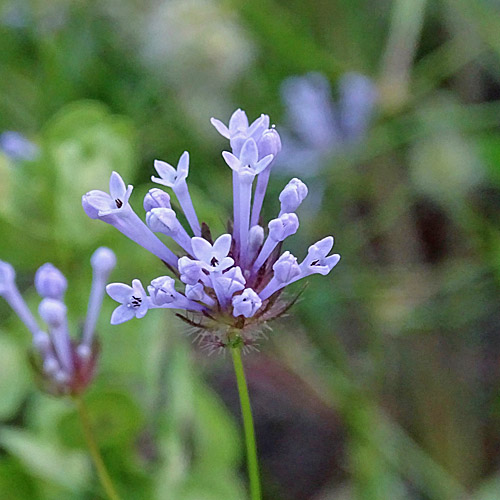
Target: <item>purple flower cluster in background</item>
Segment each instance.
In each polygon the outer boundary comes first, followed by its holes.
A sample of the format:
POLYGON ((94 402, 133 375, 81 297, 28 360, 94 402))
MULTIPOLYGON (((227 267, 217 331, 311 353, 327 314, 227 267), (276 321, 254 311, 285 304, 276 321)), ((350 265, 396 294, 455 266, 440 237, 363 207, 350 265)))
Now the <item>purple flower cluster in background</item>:
POLYGON ((38 146, 29 140, 21 133, 14 131, 6 131, 0 134, 0 149, 6 156, 15 161, 34 161, 38 156, 39 150, 38 146))
POLYGON ((83 391, 93 378, 96 364, 97 348, 94 339, 94 332, 101 307, 106 284, 110 274, 116 263, 115 255, 109 248, 101 247, 95 251, 91 258, 93 276, 88 308, 82 336, 78 343, 74 342, 69 334, 66 305, 64 303, 64 297, 67 287, 67 282, 63 274, 50 263, 43 264, 37 271, 35 277, 35 287, 42 300, 37 311, 48 329, 41 328, 22 297, 15 283, 15 271, 10 264, 0 261, 0 294, 9 304, 33 335, 33 344, 39 355, 39 370, 45 382, 45 386, 50 392, 60 394, 77 394, 83 391))
POLYGON ((269 116, 263 115, 250 124, 244 111, 239 109, 231 116, 228 126, 213 118, 212 123, 219 133, 230 141, 231 151, 221 153, 232 172, 233 196, 233 219, 230 223, 231 231, 213 239, 209 227, 200 223, 194 208, 186 181, 189 169, 189 155, 184 151, 176 167, 162 161, 155 161, 156 176, 151 177, 153 181, 172 190, 189 225, 189 231, 183 227, 171 205, 170 194, 158 188, 151 189, 144 198, 145 222, 134 212, 129 202, 133 186, 127 186, 116 171, 110 175, 109 193, 96 190, 88 192, 81 201, 88 216, 108 223, 161 259, 174 276, 159 276, 145 288, 137 278, 130 285, 114 283, 107 286, 107 293, 120 304, 112 314, 111 324, 122 323, 135 317, 142 318, 150 308, 170 308, 188 311, 194 315, 182 316, 185 321, 199 329, 199 333, 208 345, 219 347, 234 345, 252 346, 257 335, 255 327, 279 315, 288 305, 277 299, 287 285, 313 274, 327 275, 340 259, 338 254, 329 255, 333 245, 333 237, 327 237, 309 247, 306 257, 300 262, 289 252, 281 252, 283 241, 298 231, 299 223, 296 211, 308 193, 306 185, 298 179, 292 179, 281 192, 279 214, 267 224, 267 232, 261 223, 261 210, 274 160, 281 150, 280 135, 270 124, 269 116), (154 233, 160 233, 172 239, 182 250, 182 255, 176 255, 154 233))
POLYGON ((347 73, 339 81, 337 102, 333 101, 330 83, 321 73, 309 73, 305 75, 287 78, 282 85, 282 98, 285 105, 288 125, 288 131, 283 134, 283 153, 278 161, 278 166, 297 171, 315 173, 325 164, 325 160, 348 149, 363 139, 372 118, 377 98, 377 91, 375 85, 369 78, 357 73, 347 73))

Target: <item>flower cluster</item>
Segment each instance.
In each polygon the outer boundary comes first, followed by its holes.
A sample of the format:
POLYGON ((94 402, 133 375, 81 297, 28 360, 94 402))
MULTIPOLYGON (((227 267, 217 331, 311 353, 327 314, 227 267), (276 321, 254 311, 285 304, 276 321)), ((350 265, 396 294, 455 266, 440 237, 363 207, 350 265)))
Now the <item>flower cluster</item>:
POLYGON ((152 308, 173 308, 189 312, 183 319, 196 328, 207 346, 214 348, 238 345, 254 346, 259 325, 281 314, 289 306, 278 298, 287 285, 313 274, 327 275, 340 259, 338 254, 329 255, 333 245, 333 237, 327 237, 310 246, 306 257, 300 262, 288 251, 281 253, 282 242, 298 230, 299 220, 295 213, 307 194, 307 187, 301 180, 293 178, 279 195, 280 211, 267 225, 267 232, 261 223, 261 210, 273 163, 281 148, 280 135, 270 124, 269 116, 263 115, 250 124, 244 111, 239 109, 231 116, 228 126, 216 119, 211 120, 216 130, 230 142, 231 150, 221 154, 232 171, 234 220, 228 225, 233 230, 213 240, 207 224, 200 224, 192 202, 186 180, 189 168, 189 154, 184 151, 176 167, 162 161, 155 161, 156 176, 152 177, 153 182, 172 189, 190 227, 190 232, 183 227, 171 205, 170 195, 162 189, 154 188, 144 198, 145 223, 128 204, 133 186, 127 186, 116 171, 110 176, 109 193, 96 190, 88 192, 81 201, 88 216, 108 223, 161 259, 174 276, 161 276, 153 280, 146 290, 139 279, 134 279, 131 286, 119 282, 107 286, 107 293, 120 304, 113 313, 110 323, 118 324, 136 317, 141 319, 152 308), (153 233, 160 233, 172 239, 184 251, 178 257, 153 233))
POLYGON ((287 78, 282 84, 282 96, 286 109, 290 133, 283 134, 284 151, 278 162, 280 167, 314 173, 318 171, 328 158, 345 151, 362 140, 372 119, 377 98, 377 90, 375 84, 366 76, 356 73, 347 73, 339 81, 337 103, 332 100, 332 89, 326 77, 319 73, 309 73, 305 75, 287 78))
POLYGON ((103 299, 105 287, 110 274, 116 263, 115 255, 109 248, 101 247, 95 251, 91 258, 93 276, 87 314, 81 338, 78 343, 74 342, 69 334, 66 305, 64 303, 64 297, 67 287, 67 282, 64 276, 56 267, 49 263, 42 265, 37 271, 35 277, 35 288, 42 298, 38 309, 39 315, 46 325, 47 331, 41 328, 22 297, 15 283, 15 271, 10 264, 0 261, 0 293, 32 334, 34 347, 39 355, 34 361, 34 365, 41 375, 46 389, 53 394, 80 394, 88 385, 94 376, 98 353, 94 332, 103 299))

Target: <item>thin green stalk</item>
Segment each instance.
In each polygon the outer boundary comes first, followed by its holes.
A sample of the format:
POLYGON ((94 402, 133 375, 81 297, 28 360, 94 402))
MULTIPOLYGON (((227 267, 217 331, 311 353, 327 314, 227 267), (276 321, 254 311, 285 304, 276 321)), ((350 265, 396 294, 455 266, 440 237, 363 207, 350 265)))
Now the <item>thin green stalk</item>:
POLYGON ((93 434, 87 410, 84 401, 80 396, 76 396, 74 399, 78 412, 87 444, 100 481, 103 488, 110 500, 120 500, 110 476, 104 463, 93 434))
POLYGON ((261 491, 258 462, 255 435, 254 426, 248 389, 242 361, 241 356, 241 350, 238 346, 231 349, 234 367, 236 376, 239 395, 245 435, 247 458, 247 463, 250 486, 250 492, 251 500, 261 500, 261 491))

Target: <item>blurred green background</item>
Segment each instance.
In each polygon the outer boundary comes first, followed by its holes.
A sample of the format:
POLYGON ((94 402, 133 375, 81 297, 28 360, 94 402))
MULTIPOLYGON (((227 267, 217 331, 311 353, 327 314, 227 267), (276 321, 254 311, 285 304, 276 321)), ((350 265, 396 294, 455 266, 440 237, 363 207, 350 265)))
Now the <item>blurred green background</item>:
MULTIPOLYGON (((0 258, 16 266, 19 286, 34 311, 38 303, 32 284, 35 269, 48 260, 60 268, 69 279, 68 304, 72 329, 77 334, 85 313, 90 283, 90 254, 100 245, 110 246, 119 257, 112 281, 150 280, 164 271, 154 257, 105 224, 89 220, 81 208, 81 195, 91 189, 105 189, 112 169, 136 186, 131 201, 139 214, 155 157, 174 163, 186 148, 191 154, 190 187, 200 218, 210 223, 213 233, 222 233, 232 208, 230 175, 219 154, 228 146, 209 124, 211 115, 226 121, 234 109, 242 107, 252 119, 267 112, 279 130, 287 128, 287 110, 280 91, 285 78, 319 71, 329 80, 336 101, 339 79, 347 72, 363 73, 373 81, 379 95, 370 125, 360 141, 323 156, 321 167, 313 171, 275 168, 263 211, 268 219, 278 211, 277 195, 292 175, 310 183, 310 204, 300 211, 301 228, 286 247, 301 257, 312 242, 333 233, 342 261, 329 277, 314 277, 288 317, 275 323, 260 351, 245 357, 256 420, 266 500, 321 500, 492 500, 500 498, 500 1, 496 0, 247 0, 95 1, 43 0, 2 0, 0 7, 0 131, 19 131, 39 148, 34 160, 20 160, 0 152, 0 258)), ((86 396, 103 455, 124 499, 235 500, 247 498, 238 407, 229 358, 201 353, 175 315, 158 311, 115 328, 108 325, 114 302, 106 298, 99 325, 102 357, 98 376, 86 396)), ((30 335, 2 300, 0 304, 0 499, 5 500, 86 500, 103 498, 84 445, 73 405, 38 392, 29 365, 30 335)))

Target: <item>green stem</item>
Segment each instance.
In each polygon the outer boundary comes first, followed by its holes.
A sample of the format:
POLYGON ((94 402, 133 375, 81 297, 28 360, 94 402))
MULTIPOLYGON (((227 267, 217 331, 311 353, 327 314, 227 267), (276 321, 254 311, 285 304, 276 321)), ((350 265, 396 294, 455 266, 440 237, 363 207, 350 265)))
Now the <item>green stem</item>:
POLYGON ((76 396, 74 399, 81 422, 85 438, 101 484, 103 488, 110 500, 120 500, 103 460, 95 440, 92 430, 87 410, 84 401, 80 396, 76 396))
POLYGON ((239 347, 231 348, 234 367, 236 376, 242 415, 244 428, 247 456, 247 463, 250 485, 250 495, 252 500, 261 500, 261 492, 257 454, 254 426, 249 395, 241 355, 241 351, 239 347))

